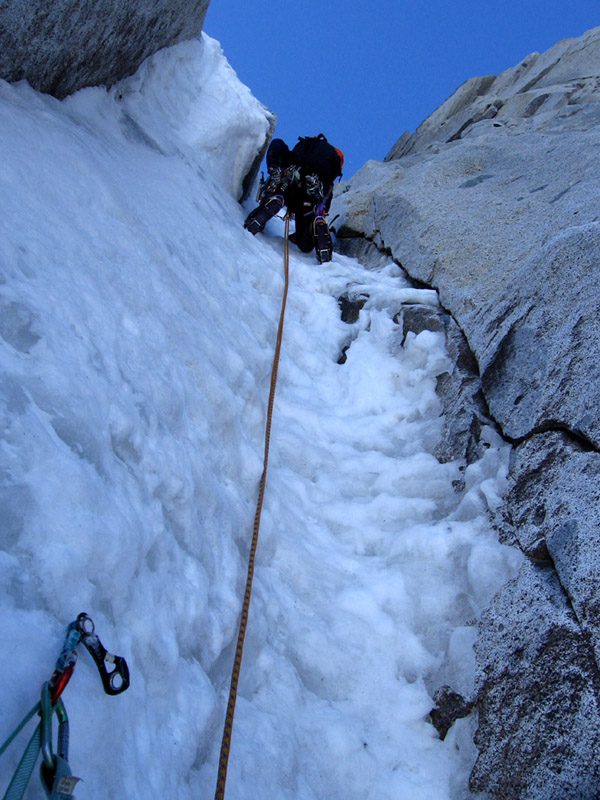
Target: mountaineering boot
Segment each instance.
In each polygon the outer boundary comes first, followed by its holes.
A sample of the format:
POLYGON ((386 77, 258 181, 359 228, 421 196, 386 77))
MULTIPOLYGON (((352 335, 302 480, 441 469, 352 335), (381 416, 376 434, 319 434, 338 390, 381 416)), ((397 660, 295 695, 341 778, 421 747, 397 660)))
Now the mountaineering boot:
POLYGON ((277 214, 283 206, 284 202, 283 194, 274 194, 267 198, 255 209, 249 214, 244 223, 244 228, 254 235, 264 230, 265 225, 267 221, 277 214))
POLYGON ((314 222, 314 232, 315 250, 319 263, 323 263, 331 261, 333 251, 331 238, 328 226, 325 220, 322 216, 316 216, 314 222))

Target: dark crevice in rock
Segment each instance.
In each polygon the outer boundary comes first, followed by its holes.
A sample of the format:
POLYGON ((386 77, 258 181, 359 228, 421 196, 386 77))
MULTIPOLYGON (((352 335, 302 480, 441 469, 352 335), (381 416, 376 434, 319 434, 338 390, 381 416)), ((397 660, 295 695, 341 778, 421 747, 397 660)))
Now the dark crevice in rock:
POLYGON ((363 264, 368 270, 380 265, 384 257, 391 258, 391 254, 383 251, 370 239, 363 235, 347 229, 342 226, 339 230, 331 229, 335 235, 334 250, 340 254, 355 258, 363 264))
POLYGON ((534 86, 554 69, 558 63, 560 59, 556 59, 556 60, 540 72, 536 74, 534 78, 526 84, 519 90, 518 94, 522 94, 527 92, 534 87, 534 86))
POLYGON ((533 99, 526 108, 523 113, 523 118, 528 118, 533 116, 551 95, 544 93, 533 99))
MULTIPOLYGON (((514 446, 520 445, 538 435, 550 433, 560 433, 565 435, 571 442, 575 446, 583 452, 591 452, 600 453, 600 449, 596 443, 591 440, 581 432, 574 431, 564 423, 558 420, 547 420, 538 424, 524 435, 519 437, 512 437, 503 431, 501 436, 509 443, 514 446)), ((501 424, 497 423, 501 429, 501 424)))
POLYGON ((336 236, 334 247, 335 252, 355 258, 368 269, 381 265, 382 259, 386 258, 394 262, 402 271, 406 279, 412 287, 416 288, 437 290, 429 284, 410 275, 402 263, 393 253, 391 249, 382 244, 378 244, 371 238, 362 233, 343 226, 337 232, 333 230, 336 236))
POLYGON ((472 188, 479 185, 486 180, 490 179, 494 177, 492 174, 481 174, 474 178, 470 179, 459 185, 459 188, 472 188))
POLYGON ((460 140, 463 134, 467 129, 481 121, 495 118, 504 104, 502 101, 497 101, 490 104, 483 110, 467 120, 463 124, 451 137, 446 140, 446 143, 451 143, 460 140))
POLYGON ((573 187, 569 186, 562 190, 558 193, 552 198, 551 197, 550 203, 551 205, 555 203, 568 193, 571 189, 573 187))

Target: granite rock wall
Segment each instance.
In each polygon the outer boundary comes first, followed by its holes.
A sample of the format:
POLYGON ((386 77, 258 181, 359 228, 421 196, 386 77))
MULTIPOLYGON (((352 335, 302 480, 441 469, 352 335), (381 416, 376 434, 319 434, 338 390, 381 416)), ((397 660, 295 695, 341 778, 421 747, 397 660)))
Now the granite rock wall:
POLYGON ((161 48, 199 36, 210 0, 52 0, 0 0, 0 78, 12 82, 25 79, 34 89, 62 98, 85 86, 96 85, 109 86, 134 73, 144 59, 161 48))
POLYGON ((513 447, 506 502, 494 521, 502 541, 521 548, 527 559, 517 579, 502 590, 481 620, 477 648, 476 692, 471 701, 478 716, 478 758, 471 776, 472 796, 508 800, 594 800, 600 797, 600 772, 596 755, 600 741, 599 689, 600 639, 600 429, 597 410, 600 406, 600 213, 596 196, 600 180, 600 27, 576 39, 563 40, 544 54, 533 53, 502 74, 469 79, 413 133, 403 134, 383 162, 370 161, 338 190, 331 212, 338 215, 337 248, 352 255, 374 247, 390 254, 415 280, 437 289, 442 304, 464 336, 476 365, 468 374, 470 400, 441 385, 447 421, 445 446, 450 456, 476 450, 477 428, 464 420, 489 417, 513 447))

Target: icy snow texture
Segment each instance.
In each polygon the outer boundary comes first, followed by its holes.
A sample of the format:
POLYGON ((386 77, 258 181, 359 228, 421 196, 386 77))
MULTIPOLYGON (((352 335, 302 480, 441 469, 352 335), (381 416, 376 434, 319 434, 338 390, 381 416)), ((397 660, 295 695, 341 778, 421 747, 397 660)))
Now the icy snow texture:
MULTIPOLYGON (((282 287, 281 224, 270 222, 270 234, 253 238, 242 228, 243 212, 235 200, 241 179, 269 125, 263 108, 237 80, 215 42, 205 37, 156 54, 132 77, 110 91, 89 88, 62 102, 1 81, 0 350, 0 559, 1 701, 5 736, 35 701, 58 656, 65 626, 83 609, 91 615, 106 647, 128 658, 132 687, 117 699, 103 695, 95 668, 84 651, 64 698, 71 720, 71 766, 84 780, 75 791, 79 800, 119 797, 211 798, 216 780, 216 764, 262 455, 266 397, 282 287)), ((437 800, 462 796, 473 757, 470 722, 463 719, 442 743, 427 720, 433 690, 444 681, 467 693, 472 686, 474 621, 517 566, 515 553, 494 541, 486 517, 503 495, 508 453, 490 430, 486 457, 461 472, 461 463, 440 464, 432 455, 442 429, 434 379, 449 366, 442 333, 425 331, 402 342, 392 318, 404 301, 436 302, 433 295, 406 286, 395 264, 368 272, 353 260, 338 256, 325 268, 294 250, 266 500, 229 771, 228 797, 253 799, 437 800), (350 286, 371 297, 354 325, 342 323, 336 299, 350 286), (458 496, 452 486, 461 476, 468 488, 458 496), (348 344, 346 364, 336 361, 348 344)), ((14 744, 0 763, 4 786, 16 764, 21 747, 14 744)), ((40 787, 34 775, 27 797, 39 797, 40 787)))

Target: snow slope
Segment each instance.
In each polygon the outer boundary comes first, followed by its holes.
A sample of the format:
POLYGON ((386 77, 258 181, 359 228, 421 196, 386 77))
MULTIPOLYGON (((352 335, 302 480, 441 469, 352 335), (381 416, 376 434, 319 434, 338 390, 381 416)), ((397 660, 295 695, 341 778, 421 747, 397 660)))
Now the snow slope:
MULTIPOLYGON (((66 626, 81 610, 90 613, 105 647, 128 658, 131 689, 114 699, 103 694, 95 667, 84 649, 64 697, 71 724, 71 767, 84 780, 75 791, 77 798, 211 798, 262 458, 266 400, 282 287, 282 224, 276 219, 267 234, 252 238, 242 227, 244 212, 236 202, 241 181, 269 127, 265 111, 229 68, 216 42, 204 36, 154 55, 134 76, 111 90, 85 89, 63 102, 0 81, 0 426, 0 694, 3 740, 36 700, 60 652, 66 626)), ((426 331, 403 342, 392 318, 404 302, 436 303, 435 293, 409 287, 393 263, 368 272, 357 262, 337 255, 326 268, 292 248, 291 279, 258 560, 229 768, 228 797, 253 799, 438 800, 463 797, 472 756, 472 721, 462 720, 442 743, 427 720, 433 690, 444 681, 467 693, 472 682, 474 622, 495 591, 515 573, 517 556, 495 542, 486 514, 501 501, 509 452, 492 433, 486 457, 463 472, 459 463, 439 464, 431 454, 441 432, 435 377, 449 367, 442 335, 426 331), (371 295, 356 324, 342 323, 336 298, 351 285, 371 295), (457 496, 452 482, 463 476, 468 489, 457 496), (349 343, 345 365, 336 361, 349 343)), ((29 734, 23 733, 0 760, 0 789, 7 785, 29 734)), ((25 797, 42 796, 35 774, 25 797)))

